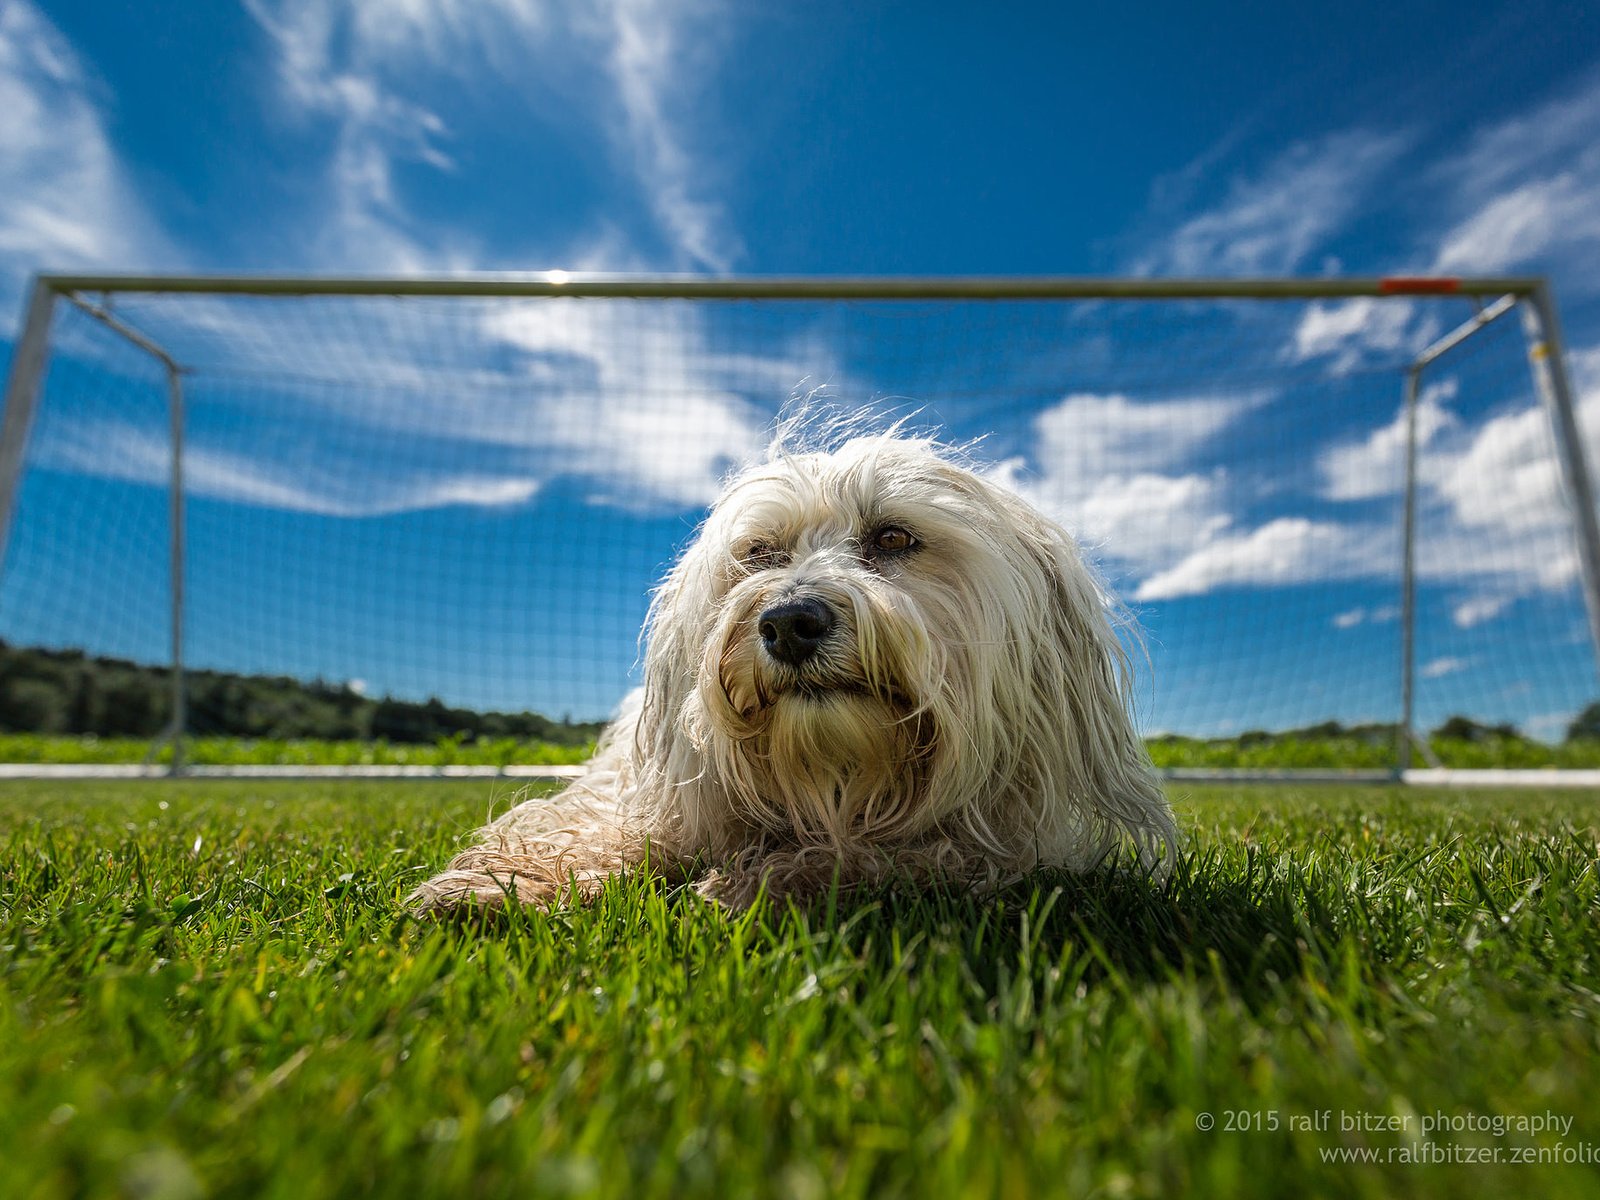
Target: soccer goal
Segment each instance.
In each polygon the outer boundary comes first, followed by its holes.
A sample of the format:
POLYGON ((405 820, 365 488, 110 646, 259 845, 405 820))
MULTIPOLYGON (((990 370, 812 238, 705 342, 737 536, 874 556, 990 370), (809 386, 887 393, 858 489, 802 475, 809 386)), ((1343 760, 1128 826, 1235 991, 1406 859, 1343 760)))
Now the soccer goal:
POLYGON ((203 737, 438 745, 511 747, 453 770, 541 773, 517 747, 587 740, 633 684, 647 596, 733 468, 759 454, 780 410, 865 408, 937 434, 1068 526, 1133 620, 1136 705, 1157 761, 1175 774, 1312 772, 1438 782, 1468 768, 1600 767, 1600 538, 1588 467, 1600 390, 1574 394, 1550 290, 1540 278, 1098 279, 770 279, 584 276, 553 273, 510 277, 340 278, 40 275, 16 333, 0 441, 0 735, 147 739, 155 747, 203 737))

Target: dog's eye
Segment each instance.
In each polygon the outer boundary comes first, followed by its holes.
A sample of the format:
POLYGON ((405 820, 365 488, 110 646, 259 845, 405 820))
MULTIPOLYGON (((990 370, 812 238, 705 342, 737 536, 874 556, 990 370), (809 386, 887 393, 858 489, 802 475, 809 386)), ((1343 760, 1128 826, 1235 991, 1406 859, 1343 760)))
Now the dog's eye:
POLYGON ((748 547, 740 557, 741 564, 751 571, 762 570, 781 565, 784 557, 783 552, 769 543, 757 542, 748 547))
POLYGON ((876 531, 870 539, 871 548, 876 552, 887 554, 897 554, 913 549, 919 544, 916 538, 909 531, 897 526, 888 526, 876 531))

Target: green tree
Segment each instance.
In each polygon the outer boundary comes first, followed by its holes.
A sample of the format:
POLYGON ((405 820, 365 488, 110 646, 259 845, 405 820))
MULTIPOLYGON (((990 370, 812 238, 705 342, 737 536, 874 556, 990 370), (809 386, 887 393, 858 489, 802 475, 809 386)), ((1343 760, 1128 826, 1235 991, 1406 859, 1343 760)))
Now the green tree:
POLYGON ((1600 740, 1600 700, 1590 704, 1578 714, 1568 727, 1565 740, 1569 742, 1584 740, 1600 740))
POLYGON ((1429 735, 1434 738, 1480 743, 1494 738, 1519 739, 1522 735, 1516 727, 1508 723, 1485 725, 1463 715, 1452 715, 1429 735))

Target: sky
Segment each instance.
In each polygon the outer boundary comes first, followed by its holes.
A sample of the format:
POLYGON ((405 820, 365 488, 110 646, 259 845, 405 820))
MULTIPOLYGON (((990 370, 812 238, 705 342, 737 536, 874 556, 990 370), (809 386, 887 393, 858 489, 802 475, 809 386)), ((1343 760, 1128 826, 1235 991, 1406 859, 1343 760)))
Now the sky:
MULTIPOLYGON (((683 0, 540 4, 511 0, 279 0, 128 4, 0 0, 0 334, 10 346, 28 275, 39 269, 381 273, 572 270, 763 274, 1271 275, 1547 273, 1561 305, 1592 458, 1600 458, 1600 10, 1583 3, 1147 6, 739 5, 683 0)), ((190 656, 202 665, 349 680, 370 691, 587 716, 607 712, 630 682, 648 587, 689 536, 727 470, 759 451, 774 411, 798 394, 903 413, 972 448, 975 461, 1070 527, 1145 630, 1138 694, 1148 728, 1203 732, 1393 718, 1398 697, 1399 366, 1471 312, 1460 300, 1267 306, 774 306, 263 303, 126 298, 117 310, 190 366, 190 656)), ((1429 374, 1421 406, 1419 721, 1463 711, 1553 737, 1599 691, 1554 467, 1513 314, 1429 374)), ((63 317, 0 589, 0 637, 157 660, 164 654, 166 416, 151 365, 76 312, 63 317)))

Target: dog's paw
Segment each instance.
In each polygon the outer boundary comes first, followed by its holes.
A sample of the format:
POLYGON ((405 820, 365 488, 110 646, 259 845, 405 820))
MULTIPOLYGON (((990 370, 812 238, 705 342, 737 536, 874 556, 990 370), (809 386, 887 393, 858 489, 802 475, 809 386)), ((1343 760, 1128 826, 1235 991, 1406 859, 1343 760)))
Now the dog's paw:
POLYGON ((759 872, 734 869, 712 869, 698 878, 693 885, 693 891, 704 899, 738 911, 748 909, 761 896, 776 897, 784 891, 771 877, 759 872))
POLYGON ((507 910, 524 905, 547 909, 565 904, 583 904, 592 901, 603 886, 603 879, 585 879, 574 876, 564 881, 537 879, 514 873, 498 874, 484 871, 450 870, 435 876, 416 888, 404 901, 408 910, 418 917, 438 919, 493 919, 503 915, 507 910))
POLYGON ((492 917, 503 913, 508 905, 520 903, 521 899, 513 878, 502 879, 479 872, 458 870, 442 872, 415 888, 404 900, 405 908, 417 917, 436 919, 464 919, 492 917))

